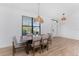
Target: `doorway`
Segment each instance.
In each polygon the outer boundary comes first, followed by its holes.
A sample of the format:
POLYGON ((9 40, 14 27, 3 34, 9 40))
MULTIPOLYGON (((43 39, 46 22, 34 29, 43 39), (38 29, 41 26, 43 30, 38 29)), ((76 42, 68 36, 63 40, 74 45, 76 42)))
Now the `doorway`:
POLYGON ((52 18, 51 29, 51 33, 53 37, 56 37, 58 32, 58 21, 57 20, 53 20, 52 18))

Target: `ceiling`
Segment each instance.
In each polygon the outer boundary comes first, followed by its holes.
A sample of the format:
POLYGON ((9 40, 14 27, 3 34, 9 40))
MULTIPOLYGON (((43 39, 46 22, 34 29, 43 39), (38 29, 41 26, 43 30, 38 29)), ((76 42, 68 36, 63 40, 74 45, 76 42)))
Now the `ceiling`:
MULTIPOLYGON (((40 3, 40 15, 44 16, 53 17, 60 15, 63 13, 66 13, 67 15, 74 14, 74 13, 79 11, 79 4, 77 3, 40 3)), ((5 4, 1 3, 0 6, 7 6, 8 7, 20 9, 25 11, 34 12, 36 15, 37 13, 38 8, 37 10, 38 6, 37 3, 3 3, 5 4)))

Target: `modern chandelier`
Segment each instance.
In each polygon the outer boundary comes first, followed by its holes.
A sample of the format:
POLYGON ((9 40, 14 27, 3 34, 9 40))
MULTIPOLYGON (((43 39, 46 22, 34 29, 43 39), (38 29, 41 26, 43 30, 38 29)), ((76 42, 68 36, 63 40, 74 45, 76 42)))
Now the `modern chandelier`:
POLYGON ((64 21, 66 20, 65 13, 63 13, 62 16, 61 20, 64 21))
POLYGON ((40 15, 40 3, 36 4, 38 5, 38 14, 35 18, 35 22, 43 23, 44 21, 43 17, 41 16, 40 15))

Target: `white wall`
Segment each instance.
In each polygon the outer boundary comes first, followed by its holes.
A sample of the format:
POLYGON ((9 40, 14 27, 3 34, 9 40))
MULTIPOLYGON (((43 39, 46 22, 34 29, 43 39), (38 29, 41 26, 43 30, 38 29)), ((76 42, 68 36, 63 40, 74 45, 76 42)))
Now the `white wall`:
MULTIPOLYGON (((78 39, 79 41, 79 11, 77 11, 74 13, 69 17, 68 18, 64 23, 64 24, 61 25, 61 31, 60 35, 63 37, 65 37, 73 39, 78 39)), ((79 10, 78 7, 77 9, 79 10)))
MULTIPOLYGON (((37 6, 38 5, 33 4, 25 4, 25 5, 23 4, 24 5, 17 4, 19 5, 13 4, 0 4, 0 48, 7 47, 7 46, 11 46, 12 42, 12 38, 13 36, 17 36, 21 35, 21 31, 22 19, 22 15, 26 16, 35 17, 37 14, 36 10, 38 9, 35 9, 37 6), (26 7, 24 10, 22 6, 25 6, 26 5, 27 9, 26 7), (34 10, 33 8, 34 7, 34 10)), ((50 28, 49 30, 50 24, 49 26, 50 22, 50 20, 49 22, 47 18, 46 17, 43 25, 42 23, 42 31, 43 33, 50 32, 50 28)))
POLYGON ((21 29, 22 19, 22 15, 29 16, 33 17, 34 15, 35 14, 31 12, 31 13, 27 11, 27 12, 19 9, 13 8, 6 6, 4 6, 0 5, 0 48, 10 46, 12 42, 10 41, 12 41, 12 37, 16 35, 19 36, 17 35, 21 35, 21 29))
POLYGON ((52 3, 54 4, 50 3, 46 3, 48 4, 41 4, 41 13, 40 11, 41 15, 42 15, 46 17, 46 15, 49 19, 47 20, 49 20, 51 19, 49 18, 54 19, 59 21, 58 25, 59 23, 58 28, 58 32, 57 36, 59 36, 73 39, 78 39, 79 41, 79 4, 77 3, 62 3, 64 4, 60 3, 52 3), (65 15, 67 19, 62 25, 61 22, 62 13, 65 13, 65 15))
POLYGON ((51 33, 51 23, 52 23, 50 19, 48 17, 44 17, 44 23, 40 24, 42 25, 41 27, 41 31, 42 35, 44 33, 51 33))
MULTIPOLYGON (((79 4, 67 4, 70 5, 65 7, 67 8, 68 7, 70 10, 66 10, 65 8, 66 12, 66 16, 67 20, 62 24, 61 24, 60 28, 61 26, 61 31, 59 35, 59 36, 68 38, 75 39, 79 40, 79 4), (69 8, 69 7, 70 7, 71 8, 69 8), (73 9, 73 7, 74 7, 74 8, 73 9)), ((64 8, 64 7, 63 6, 63 8, 64 8)))

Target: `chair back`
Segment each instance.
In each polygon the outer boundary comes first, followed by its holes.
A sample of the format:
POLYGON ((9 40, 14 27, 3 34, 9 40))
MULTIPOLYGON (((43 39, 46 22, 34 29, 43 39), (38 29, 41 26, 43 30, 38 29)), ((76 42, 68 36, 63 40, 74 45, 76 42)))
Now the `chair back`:
POLYGON ((21 42, 25 42, 29 40, 32 40, 33 38, 32 34, 28 34, 24 36, 23 36, 22 40, 24 41, 21 42))
POLYGON ((17 44, 22 43, 22 36, 14 36, 13 39, 14 45, 19 45, 17 44))
POLYGON ((52 38, 52 34, 50 33, 48 33, 50 40, 52 38))
POLYGON ((33 45, 35 46, 39 46, 41 43, 41 36, 40 35, 38 36, 33 37, 33 45))
POLYGON ((31 34, 27 34, 27 40, 32 40, 33 39, 33 35, 30 33, 31 34))
POLYGON ((47 44, 48 42, 49 35, 47 34, 42 34, 42 44, 47 44))
POLYGON ((37 36, 33 36, 33 41, 40 40, 41 40, 41 36, 39 35, 37 36))
POLYGON ((42 39, 48 39, 49 37, 49 35, 47 34, 43 34, 41 35, 42 39))
POLYGON ((15 37, 14 35, 13 40, 14 46, 17 45, 16 35, 15 37))

